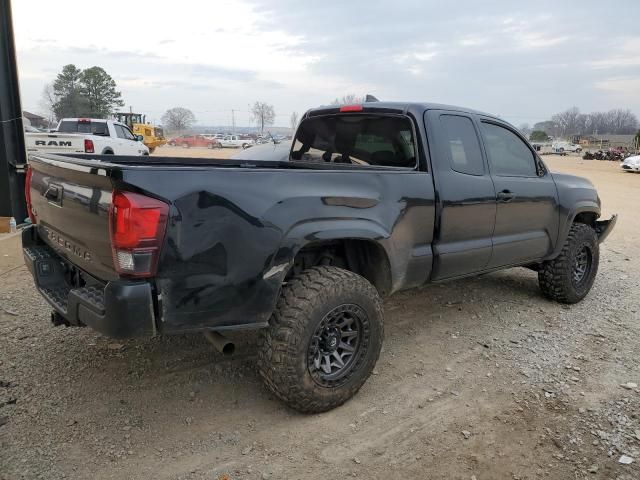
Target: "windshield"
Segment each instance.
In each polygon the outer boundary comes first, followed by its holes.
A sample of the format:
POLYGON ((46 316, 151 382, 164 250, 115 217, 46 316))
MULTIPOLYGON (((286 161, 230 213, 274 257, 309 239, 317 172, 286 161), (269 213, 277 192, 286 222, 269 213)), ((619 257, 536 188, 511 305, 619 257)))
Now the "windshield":
POLYGON ((83 122, 75 120, 77 121, 62 121, 59 126, 58 132, 65 133, 81 133, 105 136, 109 135, 106 122, 83 121, 83 122))
POLYGON ((411 168, 416 167, 416 155, 415 140, 411 121, 406 117, 395 115, 357 114, 348 114, 344 115, 329 115, 307 119, 302 122, 297 132, 291 157, 295 161, 351 164, 369 166, 385 166, 411 168))

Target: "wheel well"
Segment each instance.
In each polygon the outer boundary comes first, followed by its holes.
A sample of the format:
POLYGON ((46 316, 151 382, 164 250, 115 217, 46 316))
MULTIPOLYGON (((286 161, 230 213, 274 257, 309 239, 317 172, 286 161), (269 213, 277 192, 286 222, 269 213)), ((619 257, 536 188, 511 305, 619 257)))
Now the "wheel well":
POLYGON ((104 150, 102 154, 113 154, 113 151, 110 149, 108 148, 104 150))
POLYGON ((342 239, 323 242, 312 243, 302 248, 296 255, 292 267, 287 274, 287 278, 299 273, 308 268, 319 265, 330 265, 346 269, 360 275, 368 280, 378 291, 381 296, 387 295, 391 290, 391 270, 389 260, 383 247, 374 241, 358 239, 342 239))
POLYGON ((573 223, 582 223, 593 227, 594 229, 596 226, 596 221, 598 217, 595 212, 582 212, 577 214, 574 218, 573 223))

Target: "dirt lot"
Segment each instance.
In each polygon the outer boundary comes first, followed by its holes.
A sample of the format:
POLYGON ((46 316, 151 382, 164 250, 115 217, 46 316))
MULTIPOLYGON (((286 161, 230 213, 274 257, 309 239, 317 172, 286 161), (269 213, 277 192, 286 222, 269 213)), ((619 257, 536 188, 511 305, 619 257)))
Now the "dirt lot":
POLYGON ((359 478, 508 479, 601 479, 636 480, 640 478, 640 389, 620 386, 629 382, 640 384, 640 230, 638 212, 640 175, 624 174, 616 163, 545 157, 552 169, 588 176, 599 189, 606 215, 620 213, 619 225, 601 250, 601 269, 592 293, 579 305, 564 307, 541 298, 535 273, 521 268, 396 294, 386 302, 386 341, 378 366, 359 394, 344 406, 323 415, 301 415, 286 408, 264 389, 257 375, 250 337, 234 358, 222 358, 198 335, 114 342, 87 329, 53 328, 49 323, 49 309, 33 289, 14 240, 0 240, 0 466, 0 478, 91 479, 320 479, 350 476, 359 478), (623 454, 635 460, 627 465, 618 462, 623 454))

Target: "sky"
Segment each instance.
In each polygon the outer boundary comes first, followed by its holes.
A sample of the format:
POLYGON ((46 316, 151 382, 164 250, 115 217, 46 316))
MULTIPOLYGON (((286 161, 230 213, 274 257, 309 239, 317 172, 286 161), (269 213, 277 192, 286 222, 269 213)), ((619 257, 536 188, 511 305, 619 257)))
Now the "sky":
POLYGON ((481 1, 271 0, 138 2, 115 0, 99 2, 34 0, 12 0, 23 109, 44 114, 41 99, 44 85, 52 82, 62 66, 72 63, 81 68, 101 65, 116 81, 126 105, 158 122, 166 109, 180 105, 193 111, 200 125, 231 125, 232 110, 238 125, 250 125, 249 105, 261 100, 275 106, 276 126, 289 126, 291 112, 300 113, 347 94, 372 94, 382 100, 434 102, 465 106, 495 114, 516 125, 548 119, 552 114, 577 105, 583 113, 614 108, 629 108, 640 117, 640 0, 593 1, 513 1, 509 0, 481 1))

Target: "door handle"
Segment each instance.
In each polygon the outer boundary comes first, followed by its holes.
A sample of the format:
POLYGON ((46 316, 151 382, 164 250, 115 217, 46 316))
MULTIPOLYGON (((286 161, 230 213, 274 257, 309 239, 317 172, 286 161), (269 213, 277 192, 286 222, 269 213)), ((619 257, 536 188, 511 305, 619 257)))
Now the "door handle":
POLYGON ((515 198, 515 195, 509 190, 504 190, 502 191, 497 193, 497 200, 500 201, 505 202, 509 202, 515 198))
POLYGON ((53 185, 49 185, 44 195, 47 200, 57 200, 59 195, 59 190, 57 186, 53 185))

